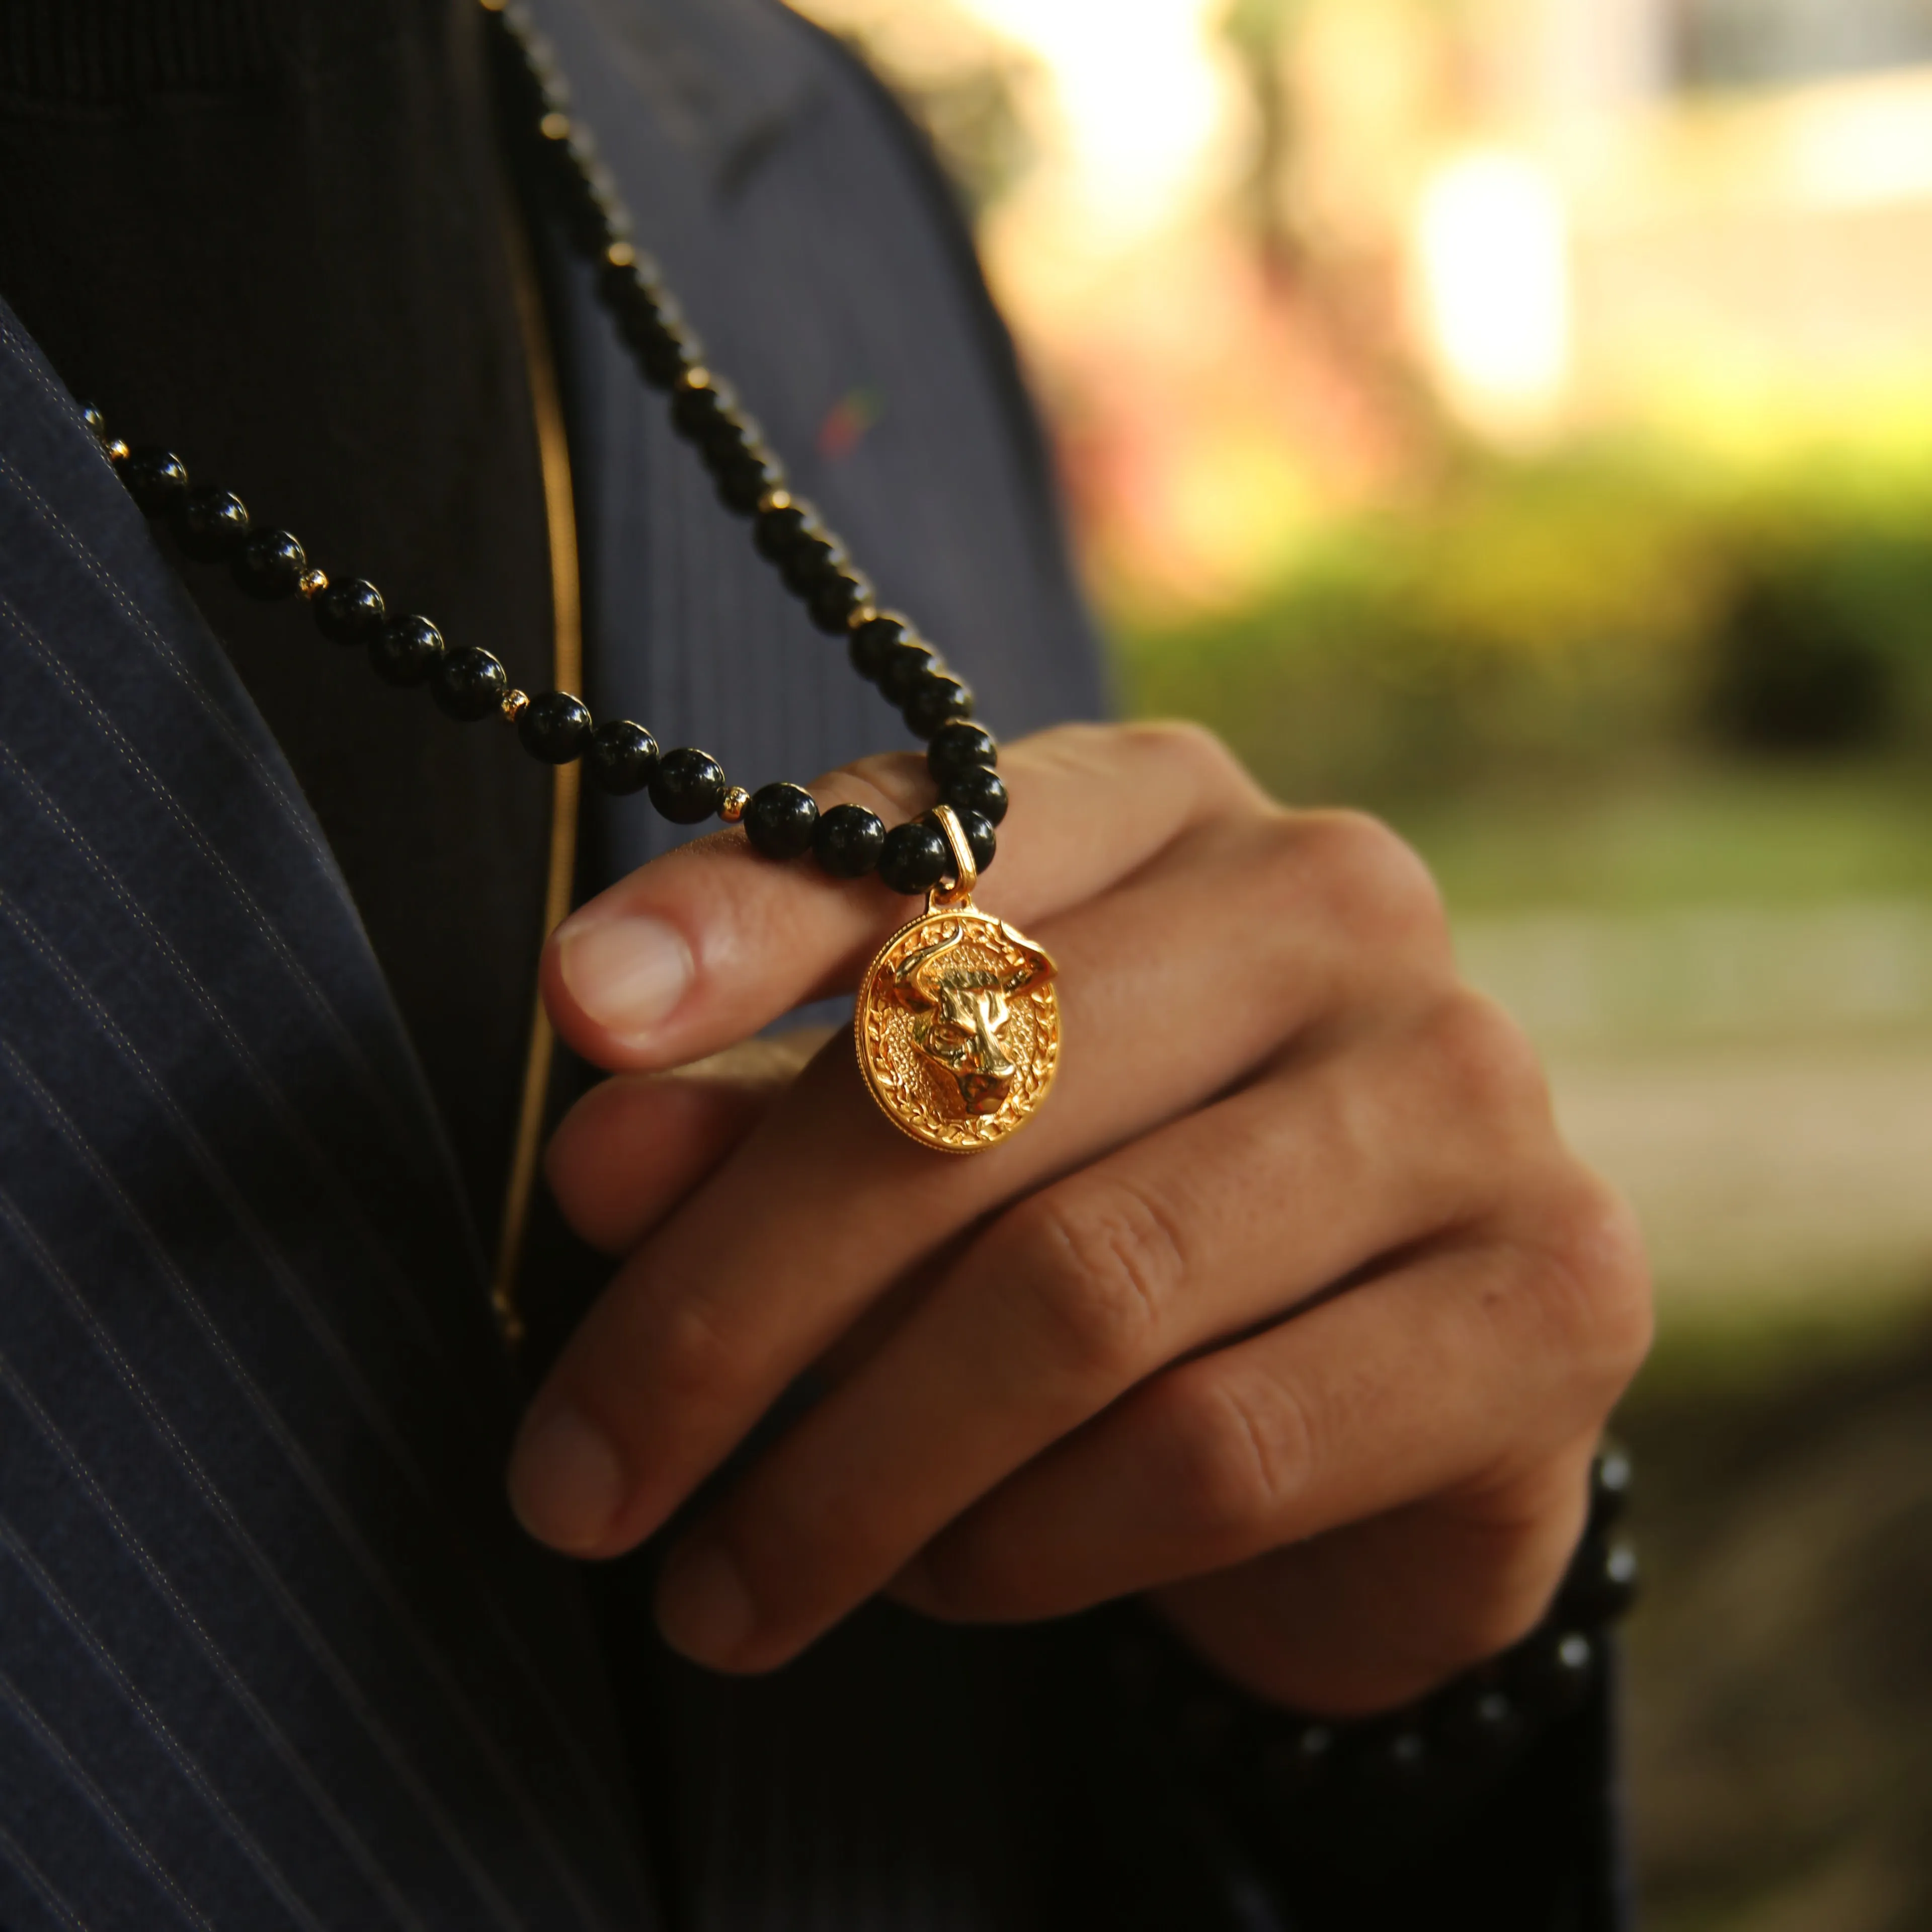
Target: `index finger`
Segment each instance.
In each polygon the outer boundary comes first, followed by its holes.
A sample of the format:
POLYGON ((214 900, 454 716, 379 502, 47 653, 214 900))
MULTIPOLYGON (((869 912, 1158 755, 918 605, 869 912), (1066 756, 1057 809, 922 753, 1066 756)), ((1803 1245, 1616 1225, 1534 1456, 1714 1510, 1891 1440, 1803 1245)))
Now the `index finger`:
MULTIPOLYGON (((683 1064, 752 1034, 809 999, 849 988, 862 963, 916 906, 874 879, 836 883, 807 862, 779 864, 755 855, 742 833, 732 830, 693 843, 641 868, 572 915, 551 938, 542 964, 542 992, 560 1036, 579 1054, 609 1070, 648 1070, 683 1064)), ((1007 747, 1000 769, 1012 796, 999 864, 979 895, 986 908, 1022 926, 1090 898, 1136 870, 1202 819, 1263 801, 1257 787, 1214 738, 1192 726, 1060 727, 1007 747)), ((929 808, 936 794, 922 760, 911 753, 874 758, 827 775, 811 788, 821 803, 860 802, 893 824, 929 808)))

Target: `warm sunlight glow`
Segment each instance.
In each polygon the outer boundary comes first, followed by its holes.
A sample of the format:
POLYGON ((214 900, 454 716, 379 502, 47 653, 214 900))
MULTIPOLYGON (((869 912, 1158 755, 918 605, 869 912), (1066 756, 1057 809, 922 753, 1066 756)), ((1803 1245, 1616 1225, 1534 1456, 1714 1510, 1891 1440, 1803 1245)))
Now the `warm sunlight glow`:
POLYGON ((1032 54, 1048 76, 1063 146, 1056 160, 1071 196, 1109 238, 1143 232, 1171 218, 1210 169, 1228 106, 1211 38, 1222 0, 964 0, 965 10, 1032 54))
POLYGON ((1560 400, 1570 366, 1570 310, 1567 224, 1561 194, 1546 170, 1527 158, 1498 152, 1465 154, 1438 167, 1424 188, 1418 210, 1415 250, 1426 328, 1445 388, 1456 403, 1484 426, 1502 430, 1535 427, 1560 400))

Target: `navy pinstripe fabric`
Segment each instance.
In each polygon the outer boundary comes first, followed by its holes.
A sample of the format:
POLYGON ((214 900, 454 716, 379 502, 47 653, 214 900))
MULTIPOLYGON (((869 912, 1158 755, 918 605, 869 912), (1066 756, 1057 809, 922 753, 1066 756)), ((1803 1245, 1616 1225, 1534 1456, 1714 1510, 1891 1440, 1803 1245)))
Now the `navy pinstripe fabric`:
POLYGON ((497 1498, 511 1395, 482 1309, 478 1261, 426 1098, 351 908, 278 754, 63 392, 3 310, 0 317, 0 1919, 8 1924, 634 1925, 644 1919, 621 1779, 600 1730, 588 1640, 562 1574, 516 1535, 497 1498))

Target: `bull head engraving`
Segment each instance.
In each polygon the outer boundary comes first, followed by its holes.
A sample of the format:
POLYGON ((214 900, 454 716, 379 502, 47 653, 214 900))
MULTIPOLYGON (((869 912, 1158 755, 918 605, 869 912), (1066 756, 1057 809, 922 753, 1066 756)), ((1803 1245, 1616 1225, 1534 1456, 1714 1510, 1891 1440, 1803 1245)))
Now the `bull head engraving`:
POLYGON ((952 1073, 968 1112, 984 1115, 998 1112, 1019 1070, 1003 1048, 1000 1036, 1011 1017, 1011 998, 1052 976, 1054 968, 1048 956, 1002 925, 1000 931, 1021 956, 1018 964, 1004 972, 951 960, 964 940, 964 926, 956 926, 937 940, 909 954, 894 972, 894 984, 904 1002, 916 1012, 911 1032, 917 1048, 952 1073))

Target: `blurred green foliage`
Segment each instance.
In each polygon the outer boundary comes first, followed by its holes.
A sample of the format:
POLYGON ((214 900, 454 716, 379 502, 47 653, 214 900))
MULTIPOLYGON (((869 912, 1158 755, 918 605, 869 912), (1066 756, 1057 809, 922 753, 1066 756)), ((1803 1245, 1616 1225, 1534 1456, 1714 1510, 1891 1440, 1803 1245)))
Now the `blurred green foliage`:
POLYGON ((1714 902, 1779 907, 1876 898, 1932 899, 1932 766, 1897 758, 1771 761, 1691 755, 1436 797, 1412 795, 1382 802, 1389 818, 1428 860, 1451 908, 1459 914, 1555 908, 1634 915, 1714 902))
POLYGON ((1534 462, 1470 461, 1424 499, 1343 520, 1311 542, 1273 591, 1246 610, 1162 625, 1125 622, 1118 630, 1128 704, 1140 715, 1184 713, 1216 725, 1279 795, 1300 802, 1346 798, 1390 808, 1508 785, 1588 783, 1689 752, 1775 758, 1932 748, 1932 470, 1845 452, 1740 472, 1652 448, 1582 447, 1534 462))

